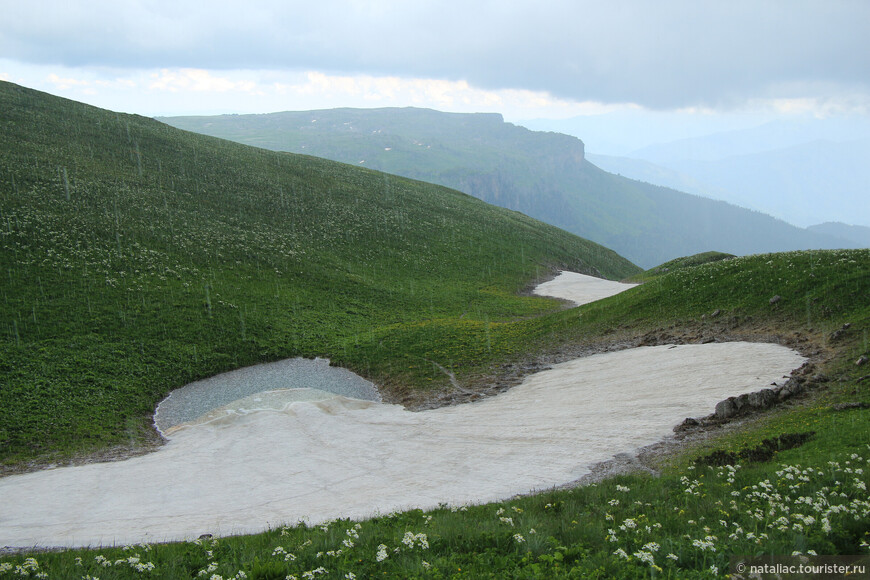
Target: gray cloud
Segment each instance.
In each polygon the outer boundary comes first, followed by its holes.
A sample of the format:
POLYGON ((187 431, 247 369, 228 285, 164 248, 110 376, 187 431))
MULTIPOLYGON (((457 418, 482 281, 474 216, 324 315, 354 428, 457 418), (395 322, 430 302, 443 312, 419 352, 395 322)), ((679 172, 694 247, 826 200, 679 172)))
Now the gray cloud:
POLYGON ((228 2, 92 1, 74 6, 66 2, 1 0, 5 17, 0 25, 0 56, 24 62, 129 68, 181 67, 319 70, 340 73, 363 73, 463 80, 486 89, 522 88, 547 91, 562 98, 608 102, 633 102, 653 108, 738 105, 747 99, 849 96, 870 94, 869 2, 845 0, 785 1, 762 0, 717 2, 670 0, 507 2, 432 1, 258 2, 247 5, 228 2))

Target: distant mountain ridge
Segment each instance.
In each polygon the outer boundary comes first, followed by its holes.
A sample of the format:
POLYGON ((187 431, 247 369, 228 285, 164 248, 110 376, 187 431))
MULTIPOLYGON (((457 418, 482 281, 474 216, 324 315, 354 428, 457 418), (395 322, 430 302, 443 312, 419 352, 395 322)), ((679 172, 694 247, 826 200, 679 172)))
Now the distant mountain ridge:
POLYGON ((586 160, 583 141, 564 134, 532 131, 503 121, 501 115, 444 113, 426 109, 340 109, 266 114, 159 118, 176 127, 269 149, 310 154, 456 188, 488 202, 516 210, 606 246, 646 269, 677 257, 713 250, 739 254, 850 246, 845 240, 798 228, 758 212, 607 173, 586 160))
POLYGON ((867 202, 870 187, 870 121, 851 117, 847 119, 811 119, 779 120, 750 128, 712 133, 707 135, 648 145, 616 156, 589 154, 590 160, 606 170, 632 178, 724 201, 772 215, 799 227, 838 221, 870 226, 870 206, 867 202))
POLYGON ((836 222, 828 222, 808 227, 808 230, 849 240, 857 245, 857 247, 870 248, 870 227, 852 225, 836 222))

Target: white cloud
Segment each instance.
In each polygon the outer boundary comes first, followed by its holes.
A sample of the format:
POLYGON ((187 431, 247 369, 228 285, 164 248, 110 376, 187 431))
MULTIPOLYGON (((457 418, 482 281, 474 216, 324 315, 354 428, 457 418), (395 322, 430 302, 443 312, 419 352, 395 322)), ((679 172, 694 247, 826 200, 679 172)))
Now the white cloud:
POLYGON ((613 109, 615 107, 591 103, 578 103, 554 97, 545 92, 513 89, 487 90, 475 87, 466 81, 420 78, 405 78, 393 75, 342 75, 313 70, 302 72, 267 70, 214 70, 183 68, 133 70, 9 64, 11 68, 5 69, 5 61, 0 61, 0 68, 13 71, 16 81, 27 86, 114 110, 149 115, 209 113, 257 113, 342 107, 397 107, 414 106, 456 112, 499 112, 509 119, 540 117, 564 117, 613 109))
MULTIPOLYGON (((509 121, 539 118, 559 119, 644 108, 635 103, 605 103, 591 100, 579 101, 554 96, 548 92, 523 89, 485 89, 463 80, 360 74, 334 74, 317 70, 301 72, 278 70, 215 70, 188 68, 167 68, 136 70, 48 65, 30 65, 0 60, 1 78, 108 109, 152 116, 191 114, 254 113, 346 107, 397 107, 414 106, 453 112, 499 112, 509 121)), ((771 114, 799 114, 808 112, 820 116, 844 113, 868 114, 870 107, 864 93, 856 93, 831 97, 767 96, 744 101, 739 108, 771 114)), ((697 105, 678 109, 684 113, 705 116, 717 114, 719 108, 697 105)), ((778 93, 800 96, 801 91, 789 88, 778 93)))
POLYGON ((151 82, 148 86, 149 90, 176 92, 201 92, 216 93, 231 92, 254 93, 258 92, 256 82, 249 80, 233 80, 225 76, 214 76, 210 71, 199 69, 179 69, 175 70, 163 69, 158 72, 150 73, 151 82))
POLYGON ((546 116, 555 118, 607 112, 622 107, 591 102, 580 103, 554 97, 545 92, 513 89, 487 90, 474 87, 464 80, 457 81, 389 76, 378 77, 369 75, 332 75, 317 71, 309 71, 295 83, 275 83, 274 90, 282 96, 305 98, 306 103, 311 98, 322 99, 324 104, 321 108, 336 106, 416 106, 456 112, 500 112, 511 118, 527 118, 537 116, 546 116))
POLYGON ((68 68, 113 67, 133 71, 166 69, 181 78, 157 79, 155 88, 250 92, 229 72, 279 70, 289 75, 314 70, 328 76, 327 94, 350 94, 351 87, 336 86, 347 80, 374 101, 393 98, 385 79, 427 79, 423 97, 446 106, 472 105, 480 101, 449 83, 440 95, 432 80, 460 83, 494 94, 510 89, 556 96, 565 101, 640 105, 664 110, 690 107, 739 108, 752 99, 817 98, 855 92, 869 95, 870 39, 865 26, 870 18, 869 2, 838 0, 699 2, 695 0, 622 0, 618 2, 517 0, 507 3, 450 0, 380 1, 336 0, 317 4, 300 0, 263 0, 243 7, 225 0, 123 2, 96 0, 74 7, 61 0, 11 3, 0 25, 0 54, 33 65, 63 65, 68 68), (210 71, 211 78, 192 78, 177 71, 210 71), (364 77, 380 79, 367 88, 364 77), (799 92, 777 93, 784 85, 799 92))
POLYGON ((48 76, 48 81, 59 90, 67 90, 74 86, 79 87, 86 87, 90 85, 90 82, 86 80, 68 77, 62 78, 56 74, 53 73, 48 76))
POLYGON ((468 82, 418 78, 402 78, 394 76, 352 75, 333 75, 318 71, 309 71, 288 82, 284 79, 268 84, 260 84, 258 90, 267 96, 270 92, 286 98, 288 102, 311 103, 316 99, 321 104, 312 108, 324 108, 342 106, 416 106, 458 112, 501 112, 516 118, 540 115, 562 117, 609 109, 605 106, 592 103, 576 103, 563 99, 557 99, 544 92, 517 90, 485 90, 471 86, 468 82))

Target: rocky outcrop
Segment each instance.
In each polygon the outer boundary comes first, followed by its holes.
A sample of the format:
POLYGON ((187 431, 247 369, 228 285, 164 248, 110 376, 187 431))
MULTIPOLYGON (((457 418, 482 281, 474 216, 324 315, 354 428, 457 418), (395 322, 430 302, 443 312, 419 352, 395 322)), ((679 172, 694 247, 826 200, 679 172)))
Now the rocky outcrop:
POLYGON ((701 428, 724 423, 734 419, 764 411, 784 401, 802 394, 827 380, 823 375, 812 375, 816 367, 811 363, 807 363, 793 372, 786 382, 781 385, 774 384, 769 388, 728 398, 718 403, 715 408, 714 413, 702 418, 688 418, 674 428, 675 433, 680 433, 697 428, 701 428))

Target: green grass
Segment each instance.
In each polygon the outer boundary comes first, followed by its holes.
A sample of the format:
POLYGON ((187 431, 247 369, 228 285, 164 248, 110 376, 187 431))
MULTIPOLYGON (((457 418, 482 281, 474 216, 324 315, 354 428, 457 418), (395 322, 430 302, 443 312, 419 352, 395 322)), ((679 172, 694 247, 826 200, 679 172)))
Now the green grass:
MULTIPOLYGON (((0 463, 46 461, 113 445, 135 445, 150 428, 150 416, 159 399, 187 382, 234 368, 292 356, 325 356, 383 385, 387 396, 392 385, 419 391, 447 384, 444 374, 418 366, 422 356, 445 366, 470 361, 487 362, 503 355, 497 350, 477 358, 489 325, 558 309, 553 301, 516 295, 525 285, 559 266, 619 278, 638 269, 611 251, 514 212, 487 205, 467 195, 436 186, 314 158, 266 151, 180 131, 146 118, 116 114, 0 82, 0 274, 3 280, 0 299, 0 463)), ((519 336, 504 349, 517 349, 519 336)))
POLYGON ((499 206, 516 210, 607 246, 646 269, 678 257, 716 249, 738 254, 763 253, 811 247, 840 248, 838 241, 791 225, 766 215, 721 202, 630 179, 601 170, 584 159, 584 145, 579 139, 558 133, 534 131, 506 122, 497 114, 461 114, 411 108, 353 109, 339 109, 247 115, 230 115, 165 118, 167 123, 180 128, 274 150, 309 154, 452 187, 499 206))
POLYGON ((427 578, 708 578, 725 571, 734 554, 866 554, 870 519, 867 502, 870 415, 865 409, 834 410, 839 402, 870 402, 869 366, 855 366, 858 356, 870 354, 870 250, 798 252, 683 264, 623 294, 575 309, 562 310, 552 301, 517 294, 553 266, 599 270, 617 279, 637 272, 608 251, 513 213, 495 210, 449 190, 313 159, 264 152, 174 131, 145 119, 115 115, 1 84, 0 172, 2 255, 0 439, 4 461, 13 465, 141 439, 154 405, 168 390, 196 378, 255 362, 297 355, 323 355, 381 382, 394 394, 402 384, 423 393, 447 382, 436 361, 467 384, 499 374, 494 368, 573 348, 619 343, 647 336, 692 340, 715 336, 786 342, 819 353, 819 371, 828 378, 820 390, 736 428, 723 430, 660 461, 661 476, 624 476, 595 486, 544 493, 495 504, 392 514, 355 524, 345 521, 321 527, 294 526, 249 536, 185 543, 13 555, 0 558, 0 577, 19 577, 16 568, 54 578, 225 578, 346 577, 427 578), (717 449, 738 451, 784 433, 816 432, 804 445, 737 469, 697 467, 693 461, 717 449))
POLYGON ((668 272, 679 269, 688 268, 722 260, 732 259, 737 256, 721 252, 710 251, 668 261, 655 267, 627 278, 625 282, 641 283, 668 272))

